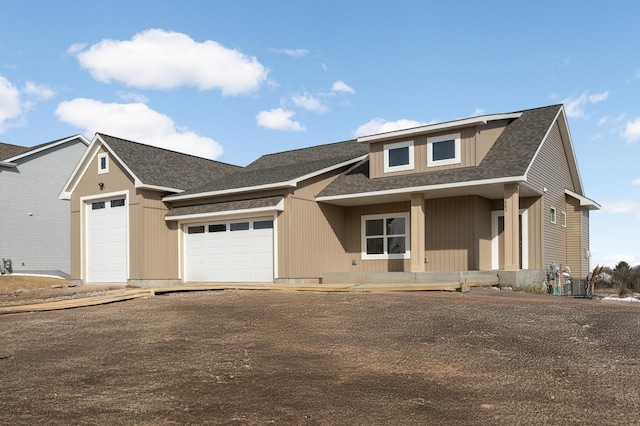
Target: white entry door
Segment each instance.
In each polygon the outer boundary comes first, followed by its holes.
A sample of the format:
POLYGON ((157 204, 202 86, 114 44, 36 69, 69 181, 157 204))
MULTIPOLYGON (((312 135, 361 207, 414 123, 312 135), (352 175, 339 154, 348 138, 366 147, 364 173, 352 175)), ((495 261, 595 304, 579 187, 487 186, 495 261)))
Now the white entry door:
POLYGON ((273 219, 248 219, 220 222, 185 225, 185 281, 192 282, 273 282, 273 264, 274 260, 273 251, 273 219))
POLYGON ((127 210, 125 197, 88 202, 87 207, 87 263, 87 283, 127 283, 127 210))

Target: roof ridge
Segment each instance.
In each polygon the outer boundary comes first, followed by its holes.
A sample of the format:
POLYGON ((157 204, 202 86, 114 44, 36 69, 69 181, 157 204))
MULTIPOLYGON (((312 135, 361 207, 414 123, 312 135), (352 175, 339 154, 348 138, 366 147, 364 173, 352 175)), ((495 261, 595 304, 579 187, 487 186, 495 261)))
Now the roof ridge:
POLYGON ((177 154, 182 156, 194 158, 199 160, 203 160, 221 164, 242 168, 243 167, 238 165, 208 158, 178 151, 152 145, 145 143, 122 138, 111 135, 105 133, 97 132, 96 134, 101 136, 105 136, 116 140, 141 146, 146 148, 153 149, 166 152, 173 154, 177 154))

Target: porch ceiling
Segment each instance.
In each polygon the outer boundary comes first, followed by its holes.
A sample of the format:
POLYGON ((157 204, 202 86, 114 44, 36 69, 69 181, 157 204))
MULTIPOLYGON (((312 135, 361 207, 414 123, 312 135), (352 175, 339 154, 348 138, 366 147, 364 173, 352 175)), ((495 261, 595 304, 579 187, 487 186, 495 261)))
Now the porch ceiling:
MULTIPOLYGON (((432 199, 456 197, 462 196, 477 195, 492 200, 504 199, 504 183, 492 183, 488 184, 462 187, 431 189, 426 190, 422 188, 414 190, 410 188, 404 188, 403 190, 390 193, 369 193, 355 194, 349 197, 329 200, 323 199, 319 201, 331 204, 343 206, 354 206, 386 203, 404 201, 409 201, 411 198, 411 194, 422 193, 425 199, 432 199)), ((532 188, 525 183, 520 183, 520 198, 525 197, 538 196, 543 193, 532 188)))

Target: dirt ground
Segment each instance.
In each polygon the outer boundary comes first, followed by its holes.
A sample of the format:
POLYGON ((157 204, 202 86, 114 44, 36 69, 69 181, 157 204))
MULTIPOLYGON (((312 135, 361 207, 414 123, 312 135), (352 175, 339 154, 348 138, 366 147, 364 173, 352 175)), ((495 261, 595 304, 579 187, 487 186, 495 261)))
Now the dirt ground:
POLYGON ((70 280, 41 276, 5 275, 0 275, 0 306, 9 306, 40 302, 46 300, 56 300, 81 297, 94 294, 124 292, 124 286, 120 285, 92 285, 72 286, 70 280))
POLYGON ((413 292, 409 293, 337 293, 265 291, 218 291, 171 294, 87 308, 0 316, 0 425, 54 424, 98 425, 269 424, 524 424, 599 424, 640 424, 640 308, 636 304, 576 299, 474 288, 470 293, 413 292))

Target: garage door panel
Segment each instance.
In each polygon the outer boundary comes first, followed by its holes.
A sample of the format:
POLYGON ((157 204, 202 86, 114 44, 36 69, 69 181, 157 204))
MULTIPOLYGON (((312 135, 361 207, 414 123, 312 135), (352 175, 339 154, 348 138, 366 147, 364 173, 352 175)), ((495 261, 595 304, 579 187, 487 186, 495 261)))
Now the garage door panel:
POLYGON ((92 283, 101 283, 105 282, 122 283, 126 282, 128 257, 127 248, 127 210, 124 205, 124 199, 120 198, 122 204, 111 207, 112 203, 108 200, 89 203, 87 207, 87 235, 86 239, 87 255, 87 282, 92 283))
POLYGON ((273 226, 273 220, 263 220, 258 225, 259 230, 253 228, 254 220, 248 220, 210 224, 189 225, 187 229, 199 227, 204 233, 192 234, 185 232, 185 281, 236 282, 273 282, 273 230, 268 226, 273 226), (206 254, 204 259, 201 254, 206 254), (203 247, 202 241, 206 241, 203 247))

